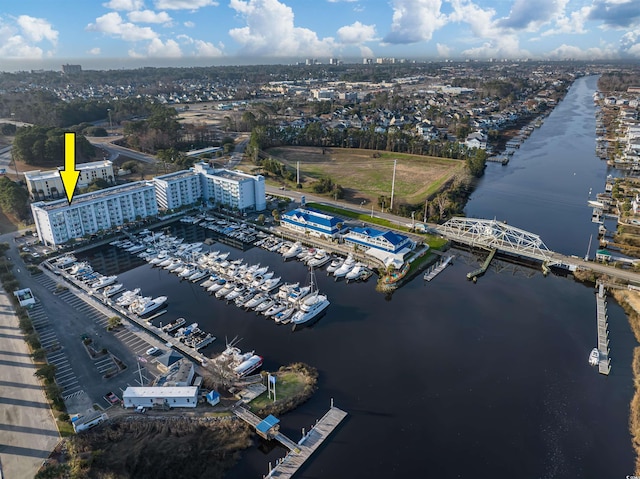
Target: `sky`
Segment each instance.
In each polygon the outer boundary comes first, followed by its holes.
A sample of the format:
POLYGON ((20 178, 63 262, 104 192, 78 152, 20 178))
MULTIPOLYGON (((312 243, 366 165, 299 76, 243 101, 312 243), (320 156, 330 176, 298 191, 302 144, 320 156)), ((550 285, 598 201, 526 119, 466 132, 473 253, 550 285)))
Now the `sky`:
POLYGON ((58 64, 70 60, 95 64, 115 59, 140 64, 161 64, 169 60, 196 63, 237 64, 249 61, 269 63, 286 58, 349 59, 387 57, 433 60, 438 59, 640 59, 640 0, 108 0, 38 0, 16 1, 3 0, 0 10, 0 70, 7 70, 10 66, 58 64))

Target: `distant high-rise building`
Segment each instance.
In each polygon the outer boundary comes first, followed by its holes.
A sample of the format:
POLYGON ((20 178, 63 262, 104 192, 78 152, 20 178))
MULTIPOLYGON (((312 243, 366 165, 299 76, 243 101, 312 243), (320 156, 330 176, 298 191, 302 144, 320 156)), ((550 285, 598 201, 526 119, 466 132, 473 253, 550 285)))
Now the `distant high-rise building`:
POLYGON ((82 69, 81 65, 64 64, 63 66, 62 64, 62 70, 64 74, 72 74, 79 73, 83 70, 82 69))

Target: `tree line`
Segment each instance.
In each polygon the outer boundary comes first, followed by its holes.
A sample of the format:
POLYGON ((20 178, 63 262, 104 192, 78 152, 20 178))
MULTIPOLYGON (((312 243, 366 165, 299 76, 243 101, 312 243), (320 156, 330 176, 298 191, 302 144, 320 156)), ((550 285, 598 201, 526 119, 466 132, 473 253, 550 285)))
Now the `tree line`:
MULTIPOLYGON (((30 165, 55 166, 61 166, 64 162, 64 134, 74 129, 63 129, 51 127, 32 126, 34 127, 23 127, 17 129, 13 145, 13 154, 19 159, 30 165)), ((81 159, 88 159, 95 157, 95 149, 81 132, 76 132, 76 155, 81 159)))

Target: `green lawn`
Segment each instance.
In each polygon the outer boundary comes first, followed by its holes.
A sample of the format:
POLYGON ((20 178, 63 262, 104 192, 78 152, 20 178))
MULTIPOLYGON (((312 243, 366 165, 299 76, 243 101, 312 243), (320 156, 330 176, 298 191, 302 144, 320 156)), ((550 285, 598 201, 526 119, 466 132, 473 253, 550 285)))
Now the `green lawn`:
MULTIPOLYGON (((305 379, 301 374, 289 371, 287 372, 280 372, 276 373, 277 380, 276 385, 276 400, 284 400, 302 393, 305 386, 305 379)), ((251 407, 254 411, 264 407, 273 402, 273 398, 268 398, 267 391, 249 403, 251 407)))

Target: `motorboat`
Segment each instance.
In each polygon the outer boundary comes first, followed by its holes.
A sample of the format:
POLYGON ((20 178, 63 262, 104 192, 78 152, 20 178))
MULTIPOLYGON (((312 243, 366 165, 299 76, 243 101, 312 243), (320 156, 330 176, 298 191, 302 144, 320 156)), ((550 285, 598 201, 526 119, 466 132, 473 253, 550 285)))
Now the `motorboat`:
POLYGON ((281 301, 275 301, 273 305, 271 305, 268 309, 263 312, 263 314, 267 317, 273 316, 287 308, 287 304, 281 301))
POLYGON ((238 297, 245 291, 246 287, 243 284, 239 283, 241 284, 236 284, 232 291, 228 293, 225 297, 226 300, 229 301, 235 300, 238 297))
POLYGON ((162 306, 167 300, 167 296, 159 296, 145 303, 139 307, 132 311, 139 316, 145 316, 149 314, 162 306))
POLYGON ((115 303, 122 306, 127 306, 137 297, 141 290, 140 288, 136 288, 133 290, 128 290, 124 292, 119 296, 115 303))
POLYGON ((167 333, 171 333, 175 331, 179 328, 186 323, 186 319, 182 317, 181 317, 166 325, 162 326, 161 330, 167 333))
POLYGON ((286 300, 289 296, 289 294, 291 291, 299 286, 299 282, 295 282, 297 283, 284 283, 286 284, 280 286, 276 295, 277 298, 286 300))
POLYGON ((188 266, 180 272, 178 274, 179 277, 185 279, 197 272, 197 268, 190 266, 188 266))
POLYGON ((243 362, 237 366, 232 369, 238 377, 243 377, 248 375, 256 370, 262 366, 263 362, 263 358, 260 356, 254 354, 248 359, 243 362))
POLYGON ((285 261, 286 260, 295 257, 300 253, 301 253, 303 248, 301 243, 299 242, 294 242, 282 255, 285 261))
POLYGON ((187 278, 187 280, 195 283, 196 282, 200 280, 209 274, 207 271, 199 270, 196 271, 196 272, 187 278))
POLYGON ((87 262, 81 262, 79 263, 75 263, 70 269, 69 273, 72 275, 79 275, 88 273, 93 271, 93 269, 91 265, 87 262))
POLYGON ((231 281, 228 281, 222 288, 215 292, 215 297, 218 298, 223 298, 234 290, 237 284, 231 281))
POLYGON ((307 261, 308 266, 316 268, 321 267, 331 260, 331 256, 323 249, 318 249, 313 257, 307 261))
POLYGON ((114 296, 116 294, 121 291, 123 287, 124 287, 122 283, 118 283, 107 287, 103 290, 103 296, 108 297, 114 296))
POLYGON ((589 356, 589 364, 592 366, 596 366, 599 364, 600 358, 600 354, 598 348, 593 348, 589 356))
POLYGON ((311 293, 311 286, 304 286, 302 287, 297 287, 292 289, 289 293, 287 298, 291 303, 296 303, 311 293))
POLYGON ((227 280, 223 278, 218 278, 212 285, 207 288, 207 291, 213 294, 223 287, 227 284, 227 280))
POLYGON ((270 298, 267 293, 262 292, 256 295, 246 302, 244 305, 247 309, 252 309, 256 307, 263 302, 269 300, 270 298))
POLYGON ((275 300, 271 298, 267 298, 266 300, 257 305, 254 309, 257 313, 261 313, 266 311, 274 305, 276 301, 275 300))
POLYGON ((117 275, 114 275, 110 276, 104 276, 94 283, 90 285, 92 289, 97 290, 110 285, 114 283, 117 279, 117 275))
POLYGON ((333 274, 335 278, 340 278, 346 276, 346 274, 350 272, 354 267, 356 262, 352 255, 349 255, 345 260, 343 264, 339 268, 335 270, 333 274))
POLYGON ((338 257, 333 260, 332 261, 326 269, 327 273, 330 274, 334 272, 340 267, 341 267, 345 260, 342 258, 338 257))
POLYGON ((345 279, 348 283, 348 281, 360 279, 359 278, 362 271, 363 265, 359 263, 358 263, 345 275, 345 279))
POLYGON ((265 282, 260 285, 260 289, 264 291, 269 292, 276 288, 280 283, 281 281, 281 277, 276 277, 278 278, 274 278, 266 280, 265 282))
POLYGON ((296 308, 292 306, 292 307, 287 308, 278 313, 276 313, 273 317, 275 322, 279 324, 281 324, 279 323, 285 324, 291 321, 290 318, 296 311, 296 308))
POLYGON ((58 258, 58 259, 53 262, 53 265, 57 267, 57 268, 64 269, 70 266, 76 262, 77 261, 76 257, 70 254, 58 258))
POLYGON ((295 324, 302 324, 307 322, 318 316, 323 311, 330 305, 330 303, 325 294, 321 294, 316 291, 305 299, 300 304, 300 309, 293 315, 292 320, 295 324))

